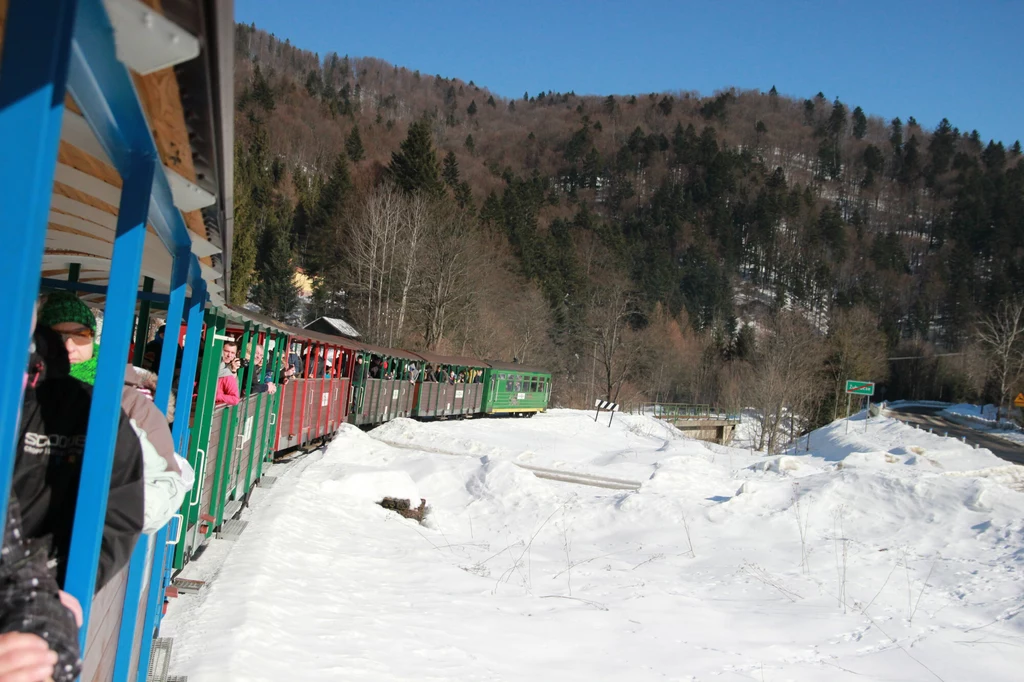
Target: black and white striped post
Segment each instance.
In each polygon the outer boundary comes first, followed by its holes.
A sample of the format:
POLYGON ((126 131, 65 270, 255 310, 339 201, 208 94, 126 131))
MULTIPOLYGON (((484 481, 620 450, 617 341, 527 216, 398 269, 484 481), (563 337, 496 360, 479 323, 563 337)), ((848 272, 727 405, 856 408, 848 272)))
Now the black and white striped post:
POLYGON ((610 428, 615 411, 619 409, 619 405, 613 402, 596 399, 595 404, 596 409, 595 416, 595 422, 597 422, 598 417, 602 409, 609 411, 611 413, 608 426, 610 428))

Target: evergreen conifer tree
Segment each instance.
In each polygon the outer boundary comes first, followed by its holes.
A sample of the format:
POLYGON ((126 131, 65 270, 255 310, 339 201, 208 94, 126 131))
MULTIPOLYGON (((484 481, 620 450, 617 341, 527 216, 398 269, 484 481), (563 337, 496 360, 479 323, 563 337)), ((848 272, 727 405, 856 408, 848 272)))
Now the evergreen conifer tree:
POLYGON ((268 81, 263 75, 259 65, 256 65, 253 78, 252 99, 262 108, 267 112, 272 111, 275 107, 274 95, 268 81))
POLYGON ((345 222, 350 212, 353 195, 353 187, 345 154, 337 154, 328 179, 320 190, 318 199, 308 219, 308 264, 312 275, 317 275, 326 272, 342 259, 345 222))
POLYGON ((855 138, 859 140, 863 139, 867 131, 867 119, 861 107, 857 106, 852 113, 853 127, 853 134, 855 138))
POLYGON ((467 150, 469 150, 472 154, 475 150, 475 143, 472 135, 470 133, 466 138, 464 144, 467 150))
POLYGON ((475 210, 472 199, 472 189, 467 181, 462 181, 455 189, 455 199, 460 208, 467 210, 471 215, 475 210))
POLYGON ((311 69, 306 80, 306 89, 308 94, 312 97, 320 97, 321 93, 324 89, 318 69, 311 69))
POLYGON ((346 152, 349 158, 353 162, 357 162, 361 160, 365 157, 365 153, 358 126, 356 124, 352 129, 345 142, 346 152))
POLYGON ((430 122, 424 119, 410 125, 407 137, 401 144, 399 151, 393 152, 391 162, 387 169, 387 173, 395 183, 408 193, 419 192, 434 196, 441 193, 443 186, 439 176, 439 166, 433 143, 430 122))
POLYGON ((284 205, 279 207, 274 216, 268 220, 261 237, 257 260, 257 282, 253 289, 252 301, 266 314, 277 319, 286 320, 293 314, 298 303, 298 290, 294 281, 295 272, 293 263, 289 232, 285 218, 290 212, 290 207, 284 205))
POLYGON ((496 108, 496 103, 493 97, 494 96, 489 96, 487 102, 487 104, 493 108, 496 108))
POLYGON ((475 100, 472 100, 467 108, 467 115, 474 116, 477 112, 477 107, 475 100))
POLYGON ((458 162, 454 152, 450 150, 445 156, 443 162, 442 176, 446 185, 452 188, 457 188, 460 180, 458 162))

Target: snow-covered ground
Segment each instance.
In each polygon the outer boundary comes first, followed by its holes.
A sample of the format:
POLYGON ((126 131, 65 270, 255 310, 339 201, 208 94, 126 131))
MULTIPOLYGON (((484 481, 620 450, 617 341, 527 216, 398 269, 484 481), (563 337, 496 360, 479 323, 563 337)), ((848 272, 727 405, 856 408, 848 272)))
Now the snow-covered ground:
POLYGON ((611 428, 586 412, 554 410, 531 419, 490 419, 425 424, 402 419, 368 433, 346 426, 326 450, 292 464, 272 488, 258 490, 248 515, 249 526, 236 543, 219 541, 185 571, 210 581, 200 594, 174 599, 160 635, 175 638, 171 672, 197 682, 293 680, 587 680, 1017 680, 1024 661, 1024 508, 1024 470, 983 451, 882 418, 841 421, 811 434, 811 455, 751 456, 750 451, 694 441, 649 417, 617 414, 611 428), (541 480, 515 463, 641 481, 639 491, 612 490, 541 480), (373 504, 384 495, 427 499, 431 512, 424 527, 373 504))

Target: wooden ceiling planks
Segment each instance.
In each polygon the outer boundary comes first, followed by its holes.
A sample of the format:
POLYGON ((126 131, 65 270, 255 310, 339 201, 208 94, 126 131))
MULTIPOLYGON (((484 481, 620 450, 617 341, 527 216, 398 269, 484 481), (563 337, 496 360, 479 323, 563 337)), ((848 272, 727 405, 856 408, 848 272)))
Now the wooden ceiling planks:
POLYGON ((120 189, 123 183, 121 177, 115 168, 75 146, 61 139, 58 154, 58 161, 75 169, 93 176, 108 184, 120 189))
MULTIPOLYGON (((172 67, 144 76, 132 73, 140 101, 150 126, 162 163, 192 182, 197 180, 177 79, 172 67)), ((58 153, 59 162, 119 189, 123 186, 122 178, 113 167, 65 141, 61 141, 58 153)), ((72 250, 54 249, 52 240, 46 250, 43 275, 49 277, 67 276, 68 269, 57 264, 57 260, 73 261, 77 258, 91 266, 100 265, 105 259, 72 250)), ((54 182, 54 195, 68 199, 109 215, 117 215, 117 208, 85 192, 60 182, 54 182)), ((207 234, 200 210, 181 213, 189 231, 205 241, 207 234)), ((85 237, 98 238, 96 231, 89 232, 50 221, 49 230, 75 235, 73 241, 85 237)), ((2 50, 9 0, 0 0, 0 54, 2 50)), ((65 97, 65 108, 81 116, 81 110, 68 93, 65 97)), ((212 258, 204 257, 199 260, 205 266, 204 274, 211 275, 212 258)), ((155 11, 163 13, 160 0, 143 0, 155 11)), ((155 254, 150 253, 147 259, 151 263, 155 254)), ((80 214, 86 211, 76 210, 72 215, 80 214)), ((79 218, 95 217, 88 214, 79 218)), ((55 213, 65 213, 58 208, 55 213)))
MULTIPOLYGON (((144 76, 133 72, 132 76, 135 82, 140 101, 151 127, 152 133, 163 163, 189 181, 195 183, 197 178, 178 82, 173 68, 166 68, 144 76)), ((188 230, 207 240, 207 232, 200 210, 182 212, 188 230)), ((161 0, 143 0, 144 4, 163 15, 161 0)))
POLYGON ((110 214, 116 216, 118 212, 116 207, 111 206, 91 195, 59 182, 54 182, 53 190, 55 194, 80 202, 96 209, 110 214))

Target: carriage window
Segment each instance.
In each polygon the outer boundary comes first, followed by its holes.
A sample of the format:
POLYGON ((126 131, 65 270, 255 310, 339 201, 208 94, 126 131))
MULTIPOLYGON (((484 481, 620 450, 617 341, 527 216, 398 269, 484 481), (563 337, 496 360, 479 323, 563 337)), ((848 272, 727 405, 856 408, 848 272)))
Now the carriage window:
POLYGON ((535 378, 531 381, 530 390, 530 391, 536 393, 538 390, 538 386, 537 379, 535 378))
POLYGON ((506 392, 513 392, 514 388, 514 382, 510 380, 506 382, 506 392))

